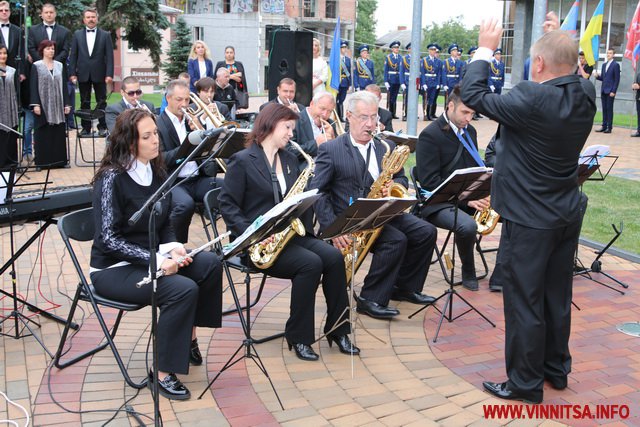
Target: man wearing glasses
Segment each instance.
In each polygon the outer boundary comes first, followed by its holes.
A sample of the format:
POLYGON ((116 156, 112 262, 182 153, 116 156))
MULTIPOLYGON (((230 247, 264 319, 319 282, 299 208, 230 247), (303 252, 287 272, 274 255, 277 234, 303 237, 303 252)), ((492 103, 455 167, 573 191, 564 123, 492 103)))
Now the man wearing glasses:
MULTIPOLYGON (((350 131, 319 146, 314 176, 309 188, 317 188, 322 195, 314 205, 321 231, 331 225, 339 214, 358 198, 367 196, 372 185, 382 170, 382 159, 386 151, 383 144, 371 137, 378 122, 378 98, 369 91, 359 91, 348 96, 345 102, 346 115, 350 131)), ((357 311, 378 319, 391 319, 399 314, 399 310, 388 306, 390 299, 407 301, 417 304, 431 304, 435 298, 422 293, 436 241, 436 228, 427 222, 409 214, 402 214, 386 224, 371 250, 374 255, 357 303, 357 311)), ((349 236, 340 236, 333 239, 334 246, 343 249, 348 247, 349 236)), ((392 179, 406 187, 409 183, 402 169, 392 179)), ((388 185, 383 191, 385 197, 388 192, 388 185)), ((389 141, 390 150, 396 146, 389 141)))
POLYGON ((141 97, 143 93, 140 88, 140 84, 137 78, 133 76, 128 76, 123 79, 121 89, 122 99, 120 102, 108 106, 105 111, 105 119, 108 131, 111 133, 115 124, 117 118, 119 114, 128 109, 135 108, 139 108, 146 109, 153 113, 155 112, 155 108, 153 104, 147 101, 142 100, 141 97))

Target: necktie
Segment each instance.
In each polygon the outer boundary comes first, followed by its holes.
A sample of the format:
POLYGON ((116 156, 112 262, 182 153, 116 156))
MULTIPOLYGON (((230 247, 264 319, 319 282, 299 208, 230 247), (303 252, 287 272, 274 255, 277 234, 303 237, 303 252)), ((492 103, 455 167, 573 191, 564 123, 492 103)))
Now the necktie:
POLYGON ((46 30, 47 29, 49 29, 53 30, 54 26, 55 25, 45 25, 46 30))
POLYGON ((6 28, 10 27, 10 24, 8 23, 6 24, 1 24, 0 27, 5 28, 6 26, 6 28))
POLYGON ((90 32, 95 32, 95 29, 88 29, 85 31, 90 32))

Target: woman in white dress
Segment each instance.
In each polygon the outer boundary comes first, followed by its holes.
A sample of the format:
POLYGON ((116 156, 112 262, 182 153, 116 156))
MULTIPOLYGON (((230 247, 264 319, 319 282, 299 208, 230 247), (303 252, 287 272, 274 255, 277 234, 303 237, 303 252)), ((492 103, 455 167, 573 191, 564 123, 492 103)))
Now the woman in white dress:
POLYGON ((328 79, 328 75, 329 70, 328 65, 325 59, 319 55, 321 49, 320 42, 317 38, 313 38, 313 73, 312 78, 313 90, 313 94, 326 91, 325 85, 328 79))

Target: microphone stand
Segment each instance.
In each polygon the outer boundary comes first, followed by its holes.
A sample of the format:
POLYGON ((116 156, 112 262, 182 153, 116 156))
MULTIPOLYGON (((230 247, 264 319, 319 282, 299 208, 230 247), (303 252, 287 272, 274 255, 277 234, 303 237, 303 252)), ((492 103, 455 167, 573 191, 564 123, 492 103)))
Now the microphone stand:
MULTIPOLYGON (((184 160, 180 162, 176 168, 170 175, 142 206, 139 210, 132 215, 128 221, 130 225, 136 224, 146 210, 150 210, 149 225, 148 231, 149 235, 150 265, 150 277, 153 288, 151 297, 152 323, 151 329, 152 343, 152 397, 154 404, 154 424, 159 427, 161 423, 159 404, 158 364, 158 359, 156 339, 157 319, 157 260, 155 255, 157 245, 155 233, 156 223, 156 216, 161 214, 161 208, 160 201, 173 189, 172 185, 185 165, 197 156, 210 137, 206 137, 197 146, 184 160)), ((221 144, 217 151, 224 145, 221 144)))

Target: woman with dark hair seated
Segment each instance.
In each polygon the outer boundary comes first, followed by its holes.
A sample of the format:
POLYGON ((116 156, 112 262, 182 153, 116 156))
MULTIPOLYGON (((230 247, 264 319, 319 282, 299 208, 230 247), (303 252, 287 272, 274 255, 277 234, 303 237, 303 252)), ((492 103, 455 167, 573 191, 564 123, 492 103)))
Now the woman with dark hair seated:
MULTIPOLYGON (((343 258, 339 250, 314 236, 310 222, 302 218, 307 232, 305 236, 295 235, 284 248, 273 265, 263 271, 270 276, 292 280, 290 316, 286 323, 285 334, 289 349, 294 349, 298 358, 310 361, 317 360, 318 356, 310 346, 314 341, 314 316, 315 296, 320 280, 327 305, 327 317, 324 329, 330 345, 336 343, 340 351, 347 354, 359 354, 359 349, 349 341, 350 325, 348 321, 346 276, 343 258)), ((233 155, 228 165, 224 183, 219 199, 221 212, 228 229, 236 236, 241 235, 253 221, 281 201, 297 180, 299 173, 297 157, 285 149, 292 135, 298 115, 283 105, 270 103, 260 112, 247 139, 247 148, 233 155), (277 177, 277 183, 271 180, 272 170, 277 177)))
POLYGON ((155 256, 159 267, 163 272, 157 283, 157 299, 160 312, 157 330, 159 390, 161 394, 170 399, 182 400, 190 398, 190 392, 175 375, 189 373, 189 364, 200 365, 202 360, 196 337, 196 326, 218 328, 221 324, 222 302, 222 273, 220 260, 212 252, 201 252, 193 258, 181 258, 188 254, 182 244, 177 242, 169 220, 170 197, 160 200, 161 208, 156 219, 156 240, 160 245, 150 253, 148 228, 149 212, 145 211, 137 224, 131 225, 127 221, 161 185, 166 176, 159 149, 159 140, 154 114, 140 109, 129 109, 118 116, 99 169, 94 178, 93 204, 96 230, 91 253, 91 279, 98 293, 110 299, 147 305, 151 302, 152 285, 137 287, 136 283, 148 275, 150 256, 155 256))

